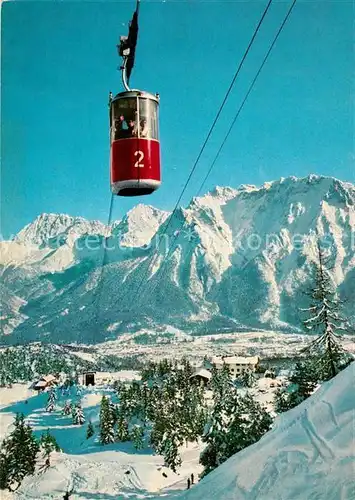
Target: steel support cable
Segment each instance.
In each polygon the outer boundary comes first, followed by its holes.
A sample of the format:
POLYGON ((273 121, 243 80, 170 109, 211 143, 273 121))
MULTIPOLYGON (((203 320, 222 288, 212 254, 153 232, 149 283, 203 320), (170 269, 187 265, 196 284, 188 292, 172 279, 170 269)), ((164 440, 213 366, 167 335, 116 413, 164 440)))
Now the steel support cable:
POLYGON ((296 2, 296 0, 293 1, 280 27, 271 44, 267 53, 264 58, 260 67, 248 89, 247 93, 244 98, 236 114, 220 147, 217 152, 207 173, 198 191, 196 197, 200 194, 215 164, 236 122, 253 88, 255 83, 265 64, 275 44, 293 9, 296 2))
MULTIPOLYGON (((217 122, 229 96, 242 67, 258 33, 266 15, 271 5, 273 0, 269 0, 257 25, 235 73, 223 100, 203 144, 191 170, 183 188, 177 200, 172 212, 161 236, 160 236, 155 255, 153 253, 153 262, 148 266, 146 271, 143 275, 141 280, 137 288, 135 296, 137 297, 140 290, 143 284, 146 280, 148 276, 150 267, 154 265, 156 261, 161 242, 169 227, 178 208, 180 202, 183 196, 195 170, 208 142, 217 122)), ((136 302, 133 300, 132 304, 136 302)))
MULTIPOLYGON (((218 151, 200 187, 197 195, 200 193, 214 166, 229 136, 236 121, 240 114, 266 62, 290 15, 295 5, 297 0, 293 0, 284 19, 271 44, 257 72, 248 89, 247 93, 238 109, 236 114, 218 151)), ((163 262, 163 267, 171 254, 177 248, 174 245, 178 237, 179 233, 177 233, 174 237, 170 248, 166 257, 163 262), (173 249, 171 252, 171 248, 173 249)), ((164 277, 166 273, 163 273, 157 281, 157 282, 150 291, 150 295, 154 292, 160 280, 164 277)))
MULTIPOLYGON (((104 266, 106 265, 107 249, 107 241, 111 234, 104 236, 103 245, 103 251, 101 263, 99 270, 98 282, 95 293, 93 295, 92 305, 95 307, 95 301, 96 303, 96 311, 94 316, 95 320, 95 324, 97 325, 99 317, 99 309, 102 290, 102 281, 104 266)), ((111 194, 108 216, 107 224, 108 228, 111 224, 112 220, 114 195, 111 194)), ((95 340, 93 337, 93 341, 95 340)))

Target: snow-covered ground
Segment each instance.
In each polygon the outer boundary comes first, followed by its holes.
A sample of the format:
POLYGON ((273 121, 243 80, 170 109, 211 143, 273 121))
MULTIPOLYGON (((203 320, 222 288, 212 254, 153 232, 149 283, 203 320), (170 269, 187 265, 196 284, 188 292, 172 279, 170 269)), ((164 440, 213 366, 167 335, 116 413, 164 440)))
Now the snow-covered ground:
MULTIPOLYGON (((16 384, 10 389, 4 388, 0 389, 1 408, 0 413, 2 438, 7 431, 16 412, 23 412, 37 435, 49 428, 64 451, 52 455, 51 467, 45 472, 26 478, 17 492, 13 494, 4 493, 3 499, 62 499, 65 491, 73 489, 72 500, 108 499, 148 499, 230 500, 354 500, 355 490, 352 480, 355 476, 354 421, 355 411, 354 386, 355 362, 333 380, 323 385, 304 403, 277 418, 273 427, 259 442, 232 457, 198 484, 193 485, 190 491, 186 492, 187 478, 193 473, 197 481, 201 468, 198 463, 201 446, 194 444, 182 449, 182 466, 176 474, 163 466, 163 458, 147 448, 137 452, 129 442, 102 446, 97 443, 97 426, 94 438, 86 439, 86 424, 90 418, 95 426, 98 422, 99 404, 103 393, 110 394, 114 400, 114 393, 107 387, 85 388, 78 396, 75 389, 71 395, 58 400, 55 411, 51 414, 45 411, 47 393, 36 395, 24 385, 16 384), (66 399, 76 400, 80 398, 87 422, 82 426, 72 426, 71 417, 62 416, 60 410, 66 399)), ((274 388, 270 388, 271 379, 261 379, 252 391, 258 400, 270 408, 274 388)), ((133 373, 123 372, 124 379, 132 379, 133 373)))
POLYGON ((28 388, 29 384, 13 384, 12 388, 0 388, 0 442, 7 432, 13 421, 14 417, 14 413, 6 409, 13 406, 17 403, 21 401, 23 402, 34 396, 37 393, 33 390, 28 388))
MULTIPOLYGON (((136 452, 131 442, 102 446, 97 443, 100 400, 103 394, 109 394, 115 402, 114 392, 106 387, 79 388, 79 395, 74 388, 69 396, 59 396, 55 411, 50 413, 45 410, 48 393, 38 394, 30 390, 23 384, 17 384, 10 388, 0 388, 0 400, 2 404, 0 411, 1 439, 10 431, 16 412, 24 412, 27 421, 33 428, 37 436, 48 429, 56 438, 63 452, 52 454, 51 467, 46 471, 26 478, 17 492, 13 494, 4 493, 4 498, 29 499, 61 499, 67 490, 74 490, 72 498, 76 500, 131 498, 153 498, 167 493, 172 494, 186 488, 187 477, 194 473, 196 479, 203 468, 198 464, 201 447, 195 443, 181 449, 183 463, 177 474, 164 466, 163 456, 154 455, 149 447, 136 452), (71 416, 62 416, 61 411, 66 400, 76 401, 80 399, 86 420, 83 426, 73 426, 71 416), (87 424, 90 419, 94 425, 96 433, 90 440, 86 439, 87 424)), ((137 376, 134 372, 123 370, 121 380, 132 380, 137 376)))
POLYGON ((272 430, 267 433, 259 442, 232 457, 210 474, 186 494, 181 495, 180 499, 199 500, 353 500, 355 496, 355 442, 354 437, 355 411, 354 384, 355 362, 334 379, 320 387, 312 396, 297 407, 282 415, 277 419, 272 430))
MULTIPOLYGON (((25 479, 21 487, 14 498, 57 498, 68 489, 74 488, 74 499, 103 498, 154 498, 167 495, 171 496, 186 488, 188 477, 193 473, 197 481, 202 468, 199 464, 199 457, 203 444, 190 444, 181 448, 182 465, 176 474, 163 465, 164 461, 162 456, 152 454, 151 450, 147 448, 137 452, 130 443, 101 446, 97 442, 98 428, 93 438, 86 440, 86 428, 89 420, 97 426, 99 418, 99 405, 103 394, 109 394, 115 402, 114 392, 109 388, 96 386, 88 388, 79 387, 79 395, 74 388, 69 396, 59 396, 55 411, 51 413, 45 411, 48 393, 38 394, 23 384, 16 384, 11 388, 0 388, 0 399, 2 403, 0 415, 2 437, 10 431, 16 412, 23 412, 38 436, 48 428, 64 451, 53 455, 52 466, 48 471, 25 479), (80 399, 87 423, 82 426, 72 426, 72 418, 61 415, 61 410, 66 400, 76 401, 80 399)), ((271 410, 274 388, 269 387, 271 379, 260 379, 252 390, 253 396, 271 410)), ((137 378, 137 372, 126 370, 119 372, 119 380, 131 381, 137 378)))

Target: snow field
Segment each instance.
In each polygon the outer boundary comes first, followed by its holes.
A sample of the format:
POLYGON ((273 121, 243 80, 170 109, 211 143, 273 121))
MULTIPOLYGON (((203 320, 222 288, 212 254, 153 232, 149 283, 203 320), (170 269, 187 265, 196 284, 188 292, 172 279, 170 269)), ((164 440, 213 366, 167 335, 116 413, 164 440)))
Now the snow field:
MULTIPOLYGON (((57 391, 58 397, 53 413, 45 410, 49 392, 39 394, 28 390, 26 385, 16 384, 12 389, 0 388, 0 400, 4 402, 0 411, 1 427, 1 439, 9 432, 16 412, 24 412, 27 421, 33 428, 38 438, 47 428, 55 437, 64 452, 52 454, 51 467, 47 470, 25 478, 19 490, 13 494, 6 494, 8 498, 25 499, 61 499, 66 490, 74 488, 73 500, 88 500, 92 498, 151 498, 186 488, 187 477, 193 472, 196 478, 202 469, 198 464, 201 447, 195 444, 181 447, 181 452, 183 463, 177 474, 165 467, 163 457, 153 454, 149 448, 136 451, 131 443, 116 443, 104 446, 97 444, 100 402, 103 394, 110 396, 116 402, 113 391, 106 387, 80 388, 81 395, 77 395, 76 390, 72 390, 70 395, 63 396, 57 391), (61 411, 66 400, 81 401, 86 421, 82 426, 72 424, 72 416, 62 416, 61 411), (89 418, 95 426, 95 436, 87 440, 86 431, 89 418)), ((134 371, 123 371, 121 379, 131 380, 137 376, 134 371)))
POLYGON ((352 364, 332 380, 322 385, 312 396, 295 408, 278 417, 271 431, 265 434, 259 442, 236 454, 202 480, 200 484, 189 492, 183 494, 179 499, 200 500, 348 500, 355 499, 355 431, 355 410, 354 387, 355 363, 352 364))

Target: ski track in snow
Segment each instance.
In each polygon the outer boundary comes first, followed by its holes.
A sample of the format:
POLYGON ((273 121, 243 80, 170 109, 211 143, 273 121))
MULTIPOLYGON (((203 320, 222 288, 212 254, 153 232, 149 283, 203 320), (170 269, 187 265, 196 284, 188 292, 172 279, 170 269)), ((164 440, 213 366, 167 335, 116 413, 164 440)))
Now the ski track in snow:
POLYGON ((327 401, 320 401, 325 404, 328 409, 330 417, 335 427, 338 429, 339 427, 334 411, 333 406, 327 401))
MULTIPOLYGON (((1 411, 1 418, 8 414, 14 417, 13 411, 24 411, 37 430, 49 428, 59 438, 64 437, 72 452, 53 454, 51 467, 40 474, 26 478, 19 491, 7 498, 21 499, 50 499, 61 500, 65 490, 74 487, 73 500, 84 500, 99 499, 112 500, 129 498, 133 499, 226 500, 354 500, 354 486, 352 482, 355 464, 354 449, 350 447, 354 439, 354 410, 353 385, 355 362, 333 380, 320 387, 312 396, 299 406, 280 416, 271 430, 260 441, 232 457, 187 492, 186 479, 193 471, 197 480, 201 468, 198 462, 200 448, 195 445, 183 450, 183 463, 179 476, 165 468, 161 457, 142 453, 136 453, 130 448, 123 450, 116 446, 102 447, 88 443, 84 438, 85 426, 65 426, 66 417, 57 417, 44 411, 47 394, 32 396, 23 386, 17 385, 14 390, 2 389, 0 394, 7 395, 1 411), (167 473, 167 479, 162 476, 163 470, 167 473)), ((93 393, 83 391, 83 407, 86 417, 96 408, 96 413, 101 390, 97 386, 93 393)))
POLYGON ((355 404, 353 393, 355 362, 334 379, 322 385, 312 396, 297 407, 281 415, 271 430, 258 442, 232 457, 201 481, 193 491, 181 494, 181 500, 205 500, 210 498, 214 500, 354 500, 355 489, 354 485, 355 469, 354 428, 355 404))
MULTIPOLYGON (((320 436, 317 432, 308 416, 308 409, 306 408, 303 414, 303 418, 301 419, 301 423, 313 446, 316 453, 325 461, 329 461, 335 458, 335 456, 333 452, 326 442, 325 439, 320 436)), ((313 458, 316 459, 317 455, 313 458)))

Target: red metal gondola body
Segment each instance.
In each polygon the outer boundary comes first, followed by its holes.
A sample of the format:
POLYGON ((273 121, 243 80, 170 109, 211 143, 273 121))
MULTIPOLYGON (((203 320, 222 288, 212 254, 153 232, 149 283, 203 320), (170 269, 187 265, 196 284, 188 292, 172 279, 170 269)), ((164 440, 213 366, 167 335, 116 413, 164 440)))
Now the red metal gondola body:
POLYGON ((159 96, 136 90, 130 90, 116 95, 110 102, 110 166, 111 188, 112 193, 121 196, 136 196, 149 194, 159 188, 161 182, 160 163, 160 148, 158 130, 158 116, 159 96))

